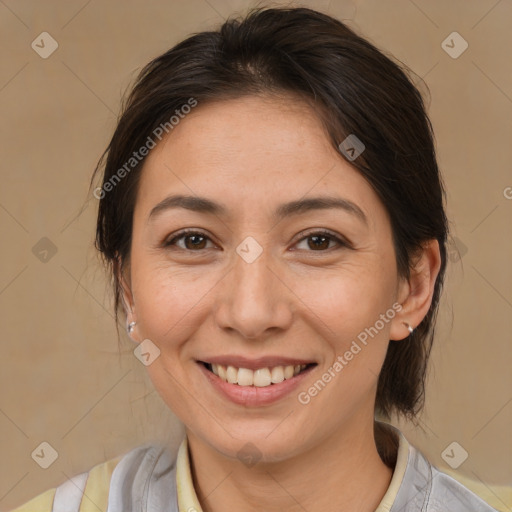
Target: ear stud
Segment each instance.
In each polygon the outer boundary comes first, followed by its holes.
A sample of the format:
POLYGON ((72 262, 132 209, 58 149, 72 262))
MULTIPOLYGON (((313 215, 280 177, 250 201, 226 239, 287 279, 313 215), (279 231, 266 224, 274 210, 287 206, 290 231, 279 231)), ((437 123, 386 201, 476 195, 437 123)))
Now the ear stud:
POLYGON ((412 334, 414 330, 414 329, 411 325, 406 322, 403 322, 403 323, 407 328, 408 329, 410 334, 412 334))

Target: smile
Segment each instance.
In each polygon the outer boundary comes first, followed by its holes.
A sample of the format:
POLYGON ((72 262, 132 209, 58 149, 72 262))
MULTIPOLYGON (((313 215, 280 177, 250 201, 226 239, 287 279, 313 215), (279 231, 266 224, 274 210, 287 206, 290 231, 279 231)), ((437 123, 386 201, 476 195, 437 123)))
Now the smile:
POLYGON ((261 387, 265 387, 280 383, 296 376, 305 370, 309 367, 316 365, 316 363, 297 365, 292 365, 268 367, 259 368, 254 370, 247 368, 238 368, 234 366, 203 362, 203 365, 211 372, 227 383, 234 384, 244 387, 248 386, 261 387))

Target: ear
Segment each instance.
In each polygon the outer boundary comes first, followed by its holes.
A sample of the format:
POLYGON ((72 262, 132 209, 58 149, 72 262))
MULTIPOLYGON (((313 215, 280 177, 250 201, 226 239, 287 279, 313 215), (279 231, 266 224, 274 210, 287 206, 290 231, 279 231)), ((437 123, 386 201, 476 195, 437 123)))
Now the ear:
POLYGON ((114 264, 114 268, 121 290, 121 297, 127 320, 127 324, 136 321, 135 316, 135 307, 131 287, 131 283, 129 273, 129 264, 125 264, 125 268, 123 268, 122 262, 119 256, 116 256, 114 264))
POLYGON ((427 314, 431 304, 435 285, 441 264, 441 259, 438 240, 433 239, 423 244, 422 248, 417 255, 412 266, 409 279, 403 279, 400 283, 398 289, 398 302, 402 305, 402 309, 396 314, 391 323, 390 335, 390 339, 395 340, 401 340, 409 336, 410 333, 406 324, 414 328, 418 326, 427 314))

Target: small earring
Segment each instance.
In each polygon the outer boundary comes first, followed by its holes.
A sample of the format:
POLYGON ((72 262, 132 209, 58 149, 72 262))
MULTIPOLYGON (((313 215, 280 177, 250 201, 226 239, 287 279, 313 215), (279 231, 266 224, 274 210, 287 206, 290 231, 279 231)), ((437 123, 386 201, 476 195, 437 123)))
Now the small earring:
POLYGON ((129 335, 133 330, 136 324, 135 320, 134 322, 131 322, 127 327, 127 331, 129 335))
POLYGON ((414 330, 414 328, 409 324, 405 322, 402 323, 408 328, 410 334, 412 334, 414 330))

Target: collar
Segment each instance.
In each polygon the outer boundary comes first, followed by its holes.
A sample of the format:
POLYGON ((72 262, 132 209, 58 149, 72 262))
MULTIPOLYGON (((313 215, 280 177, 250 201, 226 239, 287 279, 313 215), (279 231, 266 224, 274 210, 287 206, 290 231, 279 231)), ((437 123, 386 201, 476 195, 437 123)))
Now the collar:
MULTIPOLYGON (((178 504, 180 512, 186 512, 190 510, 197 512, 203 512, 194 488, 191 472, 188 448, 188 440, 186 435, 179 448, 177 457, 176 468, 176 477, 178 504)), ((412 447, 400 430, 389 424, 384 424, 393 430, 398 438, 398 451, 396 457, 396 463, 390 484, 375 512, 389 512, 396 500, 400 488, 404 479, 410 453, 412 447)))

